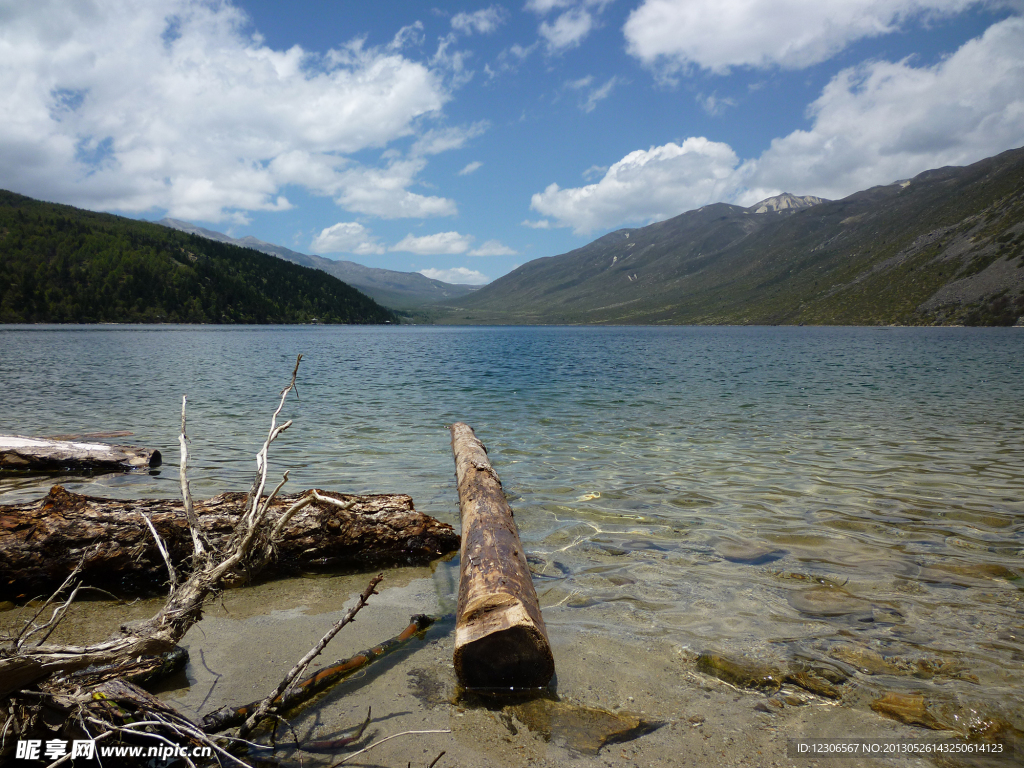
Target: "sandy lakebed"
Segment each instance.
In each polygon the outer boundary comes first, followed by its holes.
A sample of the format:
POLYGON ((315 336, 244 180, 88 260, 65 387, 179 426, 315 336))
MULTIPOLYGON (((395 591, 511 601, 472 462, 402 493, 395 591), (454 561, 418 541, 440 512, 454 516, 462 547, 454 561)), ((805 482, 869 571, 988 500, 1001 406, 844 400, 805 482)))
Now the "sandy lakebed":
MULTIPOLYGON (((443 751, 438 768, 478 768, 482 766, 795 766, 932 766, 934 759, 911 757, 816 759, 787 757, 788 739, 824 738, 944 741, 951 734, 902 724, 874 713, 854 686, 840 703, 788 686, 773 694, 737 687, 696 671, 697 650, 673 642, 629 641, 585 630, 554 615, 547 619, 558 672, 552 690, 563 703, 540 714, 521 705, 459 699, 452 660, 454 640, 452 611, 458 579, 457 560, 427 566, 391 569, 367 608, 331 642, 311 670, 345 658, 401 632, 415 613, 447 616, 408 644, 347 679, 288 718, 301 743, 337 740, 372 708, 373 720, 360 742, 360 747, 399 732, 450 729, 450 733, 420 734, 396 738, 347 763, 362 766, 427 766, 443 751), (617 728, 589 708, 640 718, 650 726, 622 741, 601 741, 617 728)), ((159 697, 189 716, 198 717, 226 705, 240 705, 264 696, 352 604, 372 574, 348 574, 279 580, 227 591, 208 605, 204 619, 190 631, 182 644, 191 654, 187 668, 159 685, 159 697)), ((96 599, 80 603, 50 641, 78 643, 105 638, 117 625, 151 616, 163 602, 157 598, 121 603, 96 599)), ((282 747, 275 755, 251 753, 256 764, 330 766, 348 754, 345 748, 297 752, 282 733, 282 747)), ((940 764, 1009 766, 1017 762, 1003 758, 986 762, 948 761, 940 764)), ((0 614, 3 629, 16 624, 24 608, 0 614)))

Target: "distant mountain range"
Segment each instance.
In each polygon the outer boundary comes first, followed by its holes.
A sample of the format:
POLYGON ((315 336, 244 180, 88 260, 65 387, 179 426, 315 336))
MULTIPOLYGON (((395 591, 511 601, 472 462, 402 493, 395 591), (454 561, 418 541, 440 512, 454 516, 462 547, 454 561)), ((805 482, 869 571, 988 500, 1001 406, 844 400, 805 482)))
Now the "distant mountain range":
POLYGON ((308 255, 249 236, 239 239, 183 221, 165 217, 156 223, 171 228, 217 241, 255 250, 272 255, 293 263, 323 271, 358 289, 381 304, 394 309, 406 310, 418 308, 430 303, 457 299, 477 290, 478 286, 452 284, 429 278, 417 272, 404 272, 368 267, 349 261, 338 261, 315 255, 308 255))
POLYGON ((1012 325, 1024 312, 1024 149, 1016 149, 965 167, 946 167, 834 201, 783 194, 747 208, 716 203, 646 227, 617 230, 567 254, 533 260, 475 292, 444 304, 435 317, 436 322, 470 323, 741 324, 933 324, 1012 325))

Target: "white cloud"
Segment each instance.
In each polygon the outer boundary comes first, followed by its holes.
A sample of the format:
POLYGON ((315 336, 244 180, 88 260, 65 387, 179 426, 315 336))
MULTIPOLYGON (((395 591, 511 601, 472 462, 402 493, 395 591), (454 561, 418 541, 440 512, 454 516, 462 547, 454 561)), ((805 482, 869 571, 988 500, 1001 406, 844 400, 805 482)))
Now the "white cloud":
MULTIPOLYGON (((547 219, 541 219, 536 221, 526 220, 521 221, 521 225, 534 229, 541 229, 545 230, 550 229, 558 225, 553 225, 551 221, 547 219)), ((569 224, 565 224, 564 226, 569 226, 569 224)))
POLYGON ((574 4, 575 0, 528 0, 524 7, 527 10, 532 11, 541 15, 545 15, 555 9, 560 8, 567 7, 574 4))
POLYGON ((324 229, 312 242, 312 250, 317 253, 350 253, 361 255, 381 254, 386 251, 367 228, 357 222, 341 222, 324 229))
MULTIPOLYGON (((342 175, 352 173, 343 156, 363 149, 381 147, 423 128, 424 120, 437 115, 450 96, 438 73, 387 48, 366 48, 359 40, 320 56, 297 47, 276 51, 247 31, 247 17, 230 3, 195 0, 108 0, 102 3, 71 4, 50 0, 7 4, 0 33, 0 172, 5 185, 24 193, 88 207, 132 211, 166 208, 172 217, 210 221, 238 218, 243 211, 287 209, 282 177, 311 190, 351 186, 342 175), (287 171, 305 164, 314 174, 309 182, 287 171)), ((453 211, 454 203, 404 194, 407 211, 453 211)), ((393 179, 394 168, 378 172, 393 179)))
POLYGON ((594 27, 594 19, 586 8, 579 6, 563 12, 551 23, 546 21, 542 22, 539 28, 539 32, 546 42, 549 52, 560 52, 579 46, 594 27))
POLYGON ((648 65, 657 67, 668 74, 693 64, 720 74, 738 66, 801 68, 829 59, 854 41, 896 31, 912 19, 926 15, 957 14, 981 0, 851 0, 648 0, 630 13, 623 29, 629 53, 648 65))
POLYGON ((447 198, 435 196, 424 196, 407 189, 414 184, 416 175, 426 166, 425 160, 417 159, 394 160, 386 168, 377 168, 358 166, 338 172, 331 190, 337 204, 349 211, 386 218, 419 218, 454 215, 458 212, 455 202, 447 198))
POLYGON ((490 124, 487 120, 481 120, 467 126, 462 126, 439 128, 428 130, 414 143, 411 151, 412 155, 431 155, 460 148, 468 141, 485 133, 490 124))
MULTIPOLYGON (((594 110, 599 102, 608 97, 613 89, 621 80, 616 76, 613 76, 601 86, 590 89, 585 100, 580 104, 580 108, 588 114, 594 110)), ((585 78, 585 80, 591 80, 591 78, 585 78)), ((588 81, 587 85, 591 84, 588 81)))
POLYGON ((452 28, 466 34, 478 33, 483 34, 488 34, 494 31, 507 20, 508 13, 502 6, 491 6, 471 13, 461 12, 452 17, 451 22, 452 28))
POLYGON ((403 251, 423 255, 460 254, 465 253, 471 246, 473 237, 452 231, 417 237, 410 234, 389 249, 393 251, 403 251))
POLYGON ((611 166, 599 182, 579 188, 562 189, 556 184, 549 185, 545 191, 532 195, 531 208, 582 234, 628 222, 644 223, 673 216, 686 210, 721 200, 733 191, 739 159, 728 145, 697 137, 688 139, 680 145, 673 143, 633 152, 611 166))
POLYGON ((916 68, 908 62, 873 62, 840 72, 811 106, 812 128, 774 140, 769 149, 745 169, 746 184, 835 198, 878 184, 892 182, 939 166, 968 164, 1024 143, 1024 18, 1012 17, 990 27, 982 36, 964 44, 957 52, 933 66, 916 68))
POLYGON ((707 96, 700 94, 696 97, 698 103, 706 113, 712 116, 718 115, 724 112, 727 107, 733 107, 737 104, 736 100, 730 97, 725 97, 719 98, 715 92, 707 96))
POLYGON ((420 270, 420 273, 429 278, 434 279, 453 284, 476 285, 482 285, 490 282, 490 279, 478 271, 462 267, 442 270, 433 268, 420 270))
POLYGON ((480 161, 474 161, 469 163, 458 172, 458 175, 463 176, 468 175, 473 173, 480 168, 484 164, 480 161))
POLYGON ((518 251, 503 245, 499 240, 487 240, 479 247, 469 251, 469 256, 503 256, 518 255, 518 251))
POLYGON ((723 201, 747 205, 782 191, 837 199, 877 184, 885 184, 945 165, 966 165, 1024 143, 1024 18, 1012 17, 998 23, 934 66, 914 67, 908 62, 872 62, 840 72, 810 107, 811 127, 774 140, 762 156, 741 163, 729 145, 698 138, 633 152, 611 166, 598 183, 564 190, 555 184, 532 196, 531 208, 555 221, 553 226, 570 226, 580 233, 667 218, 708 203, 723 201))

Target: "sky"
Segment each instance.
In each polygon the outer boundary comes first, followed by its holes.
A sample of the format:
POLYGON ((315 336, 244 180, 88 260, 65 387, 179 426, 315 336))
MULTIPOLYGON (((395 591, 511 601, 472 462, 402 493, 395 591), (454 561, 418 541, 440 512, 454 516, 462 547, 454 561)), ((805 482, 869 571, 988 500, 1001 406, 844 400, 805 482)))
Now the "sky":
POLYGON ((168 216, 240 237, 249 235, 302 252, 469 284, 488 283, 529 260, 565 253, 617 228, 647 225, 717 201, 747 206, 782 191, 833 199, 945 165, 964 165, 1024 144, 1024 0, 529 0, 512 3, 314 0, 0 0, 0 187, 36 198, 153 221, 168 216))

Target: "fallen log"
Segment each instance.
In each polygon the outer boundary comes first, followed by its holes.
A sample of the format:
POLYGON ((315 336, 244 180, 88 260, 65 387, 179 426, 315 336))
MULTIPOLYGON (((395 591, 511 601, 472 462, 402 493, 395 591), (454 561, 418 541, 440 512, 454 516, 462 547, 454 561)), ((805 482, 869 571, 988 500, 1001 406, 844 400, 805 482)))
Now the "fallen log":
MULTIPOLYGON (((133 595, 166 589, 167 569, 144 517, 148 516, 167 547, 170 559, 178 569, 187 566, 193 553, 193 541, 181 500, 113 500, 75 494, 55 485, 44 499, 24 504, 0 505, 0 597, 7 599, 29 598, 53 590, 81 563, 83 583, 133 595)), ((318 492, 327 501, 312 500, 287 521, 275 543, 275 554, 262 573, 284 574, 344 567, 351 569, 396 564, 423 563, 457 549, 460 539, 451 526, 416 511, 408 495, 352 495, 318 492)), ((226 493, 194 504, 200 530, 214 547, 224 547, 245 509, 246 493, 226 493)), ((272 529, 285 511, 306 494, 275 497, 267 515, 268 524, 272 529)))
POLYGON ((14 435, 0 435, 0 469, 47 471, 71 470, 76 471, 120 471, 149 468, 159 466, 162 460, 158 450, 134 446, 99 443, 89 443, 43 438, 36 438, 14 435))
POLYGON ((498 476, 488 461, 485 448, 468 425, 458 422, 450 427, 455 460, 462 526, 462 538, 454 665, 460 684, 470 690, 508 692, 547 686, 554 674, 554 662, 525 554, 498 476))

